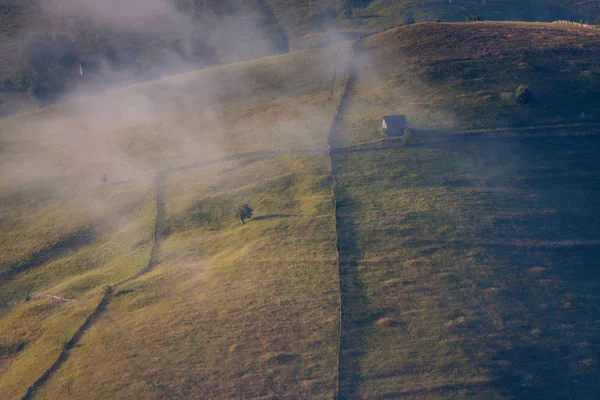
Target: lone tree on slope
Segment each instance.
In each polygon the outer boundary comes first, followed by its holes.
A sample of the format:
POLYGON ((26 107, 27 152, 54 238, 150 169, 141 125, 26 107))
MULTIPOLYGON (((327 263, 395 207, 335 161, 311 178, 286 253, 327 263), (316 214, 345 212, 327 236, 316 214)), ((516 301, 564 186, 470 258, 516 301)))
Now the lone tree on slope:
POLYGON ((238 217, 242 224, 245 224, 245 220, 247 219, 251 219, 253 214, 253 210, 248 204, 244 204, 237 208, 236 212, 236 216, 238 217))

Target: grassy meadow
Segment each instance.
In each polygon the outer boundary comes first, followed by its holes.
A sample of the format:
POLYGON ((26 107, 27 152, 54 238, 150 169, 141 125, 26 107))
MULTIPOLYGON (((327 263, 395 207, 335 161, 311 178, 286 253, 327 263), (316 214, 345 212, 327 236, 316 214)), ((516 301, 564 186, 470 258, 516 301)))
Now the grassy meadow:
MULTIPOLYGON (((346 63, 348 45, 275 57, 199 71, 84 98, 1 120, 0 126, 1 176, 0 183, 0 244, 0 302, 24 300, 27 296, 54 295, 79 299, 98 294, 103 288, 134 275, 146 265, 151 244, 155 210, 153 179, 154 171, 204 160, 268 148, 289 147, 324 148, 331 117, 339 101, 344 75, 335 71, 346 63)), ((273 217, 265 214, 257 232, 248 224, 246 241, 257 235, 257 252, 269 243, 283 251, 256 262, 261 268, 252 279, 273 275, 273 281, 264 285, 261 308, 251 316, 261 319, 270 295, 279 292, 287 270, 297 277, 288 293, 282 293, 281 309, 291 313, 295 290, 305 302, 311 291, 305 292, 305 277, 298 272, 314 267, 316 281, 325 283, 335 271, 327 223, 324 218, 325 206, 317 195, 328 181, 304 179, 297 186, 292 168, 297 165, 299 174, 321 176, 324 160, 273 161, 272 170, 262 166, 245 176, 246 182, 259 181, 261 176, 271 172, 273 181, 263 183, 317 196, 298 205, 291 200, 277 206, 277 190, 257 213, 266 213, 272 206, 296 211, 273 217), (287 230, 286 220, 294 218, 300 230, 319 231, 321 236, 312 238, 319 246, 310 241, 284 245, 282 233, 287 230), (319 216, 305 221, 302 213, 319 216)), ((24 336, 21 348, 13 335, 0 336, 0 345, 15 362, 2 364, 0 381, 10 380, 9 398, 19 398, 54 360, 61 349, 51 324, 83 308, 83 303, 53 304, 44 314, 16 317, 17 308, 0 309, 7 321, 29 327, 35 335, 24 336), (31 364, 31 358, 43 355, 45 363, 31 364)), ((280 338, 263 339, 277 350, 271 355, 261 353, 273 377, 263 376, 262 391, 273 378, 283 385, 303 365, 328 372, 303 376, 290 392, 322 394, 332 390, 335 342, 336 306, 328 300, 313 317, 324 318, 325 327, 315 326, 315 332, 307 331, 310 319, 286 314, 279 321, 294 317, 304 329, 297 343, 327 341, 314 347, 323 351, 323 359, 301 353, 297 344, 286 351, 280 338)), ((155 283, 167 280, 173 288, 187 279, 190 266, 177 266, 177 254, 191 251, 183 233, 201 228, 204 220, 187 219, 185 202, 174 199, 166 203, 167 210, 182 205, 163 228, 168 239, 165 249, 172 245, 170 268, 177 267, 177 274, 165 269, 166 277, 158 273, 155 283)), ((115 307, 129 308, 132 297, 143 303, 154 296, 139 298, 141 289, 131 296, 115 294, 106 315, 115 307)), ((239 276, 241 267, 232 260, 214 259, 214 265, 227 267, 222 278, 228 281, 239 276)), ((181 294, 168 290, 162 311, 170 315, 181 294)), ((212 285, 216 310, 230 293, 217 294, 224 287, 204 276, 212 285)), ((65 321, 63 344, 85 317, 65 321)), ((239 283, 239 298, 251 294, 256 283, 239 283)), ((228 208, 218 217, 237 229, 237 222, 228 220, 232 211, 228 208)), ((322 297, 336 296, 335 288, 318 287, 322 297)), ((197 311, 198 298, 189 297, 184 306, 197 311)), ((225 234, 211 240, 228 244, 232 236, 225 234)), ((73 391, 86 390, 89 380, 83 379, 73 391)), ((264 186, 249 190, 255 200, 264 186)), ((97 364, 86 346, 85 359, 97 364)), ((211 174, 200 185, 213 185, 211 174)), ((190 190, 177 192, 183 195, 197 195, 190 190)), ((137 397, 142 393, 133 388, 130 396, 137 397)), ((212 246, 203 257, 212 258, 212 246)), ((225 183, 240 187, 239 180, 225 183)), ((36 301, 18 307, 34 307, 36 301)), ((79 347, 69 351, 76 357, 79 347)))
POLYGON ((331 117, 339 100, 344 74, 333 74, 336 67, 343 69, 349 46, 276 57, 191 73, 54 106, 34 112, 4 119, 0 125, 0 168, 6 172, 1 179, 0 239, 3 249, 0 255, 0 301, 23 300, 27 295, 51 294, 81 297, 105 285, 131 275, 147 256, 155 213, 153 171, 240 153, 278 147, 324 148, 331 117))
POLYGON ((357 55, 355 78, 349 89, 349 100, 343 110, 338 146, 377 140, 383 136, 378 130, 382 116, 392 114, 405 114, 414 129, 430 131, 445 131, 576 123, 596 123, 600 121, 600 107, 595 97, 596 88, 600 88, 600 59, 598 49, 600 31, 545 24, 486 23, 443 24, 417 24, 392 30, 365 39, 357 55), (518 85, 527 85, 534 94, 530 103, 521 106, 514 98, 518 85))
MULTIPOLYGON (((102 313, 83 334, 60 367, 33 396, 37 399, 287 398, 330 399, 336 391, 340 291, 336 261, 336 217, 341 255, 343 324, 340 363, 340 398, 484 399, 593 398, 598 393, 600 314, 596 269, 598 248, 598 139, 594 137, 539 139, 475 139, 375 151, 332 153, 338 208, 335 214, 328 179, 327 135, 344 86, 350 44, 344 44, 191 72, 79 99, 0 120, 0 303, 43 295, 85 298, 138 272, 148 263, 156 214, 159 243, 149 272, 116 288, 102 313), (254 209, 254 218, 241 225, 233 210, 245 202, 254 209), (292 147, 305 151, 249 153, 261 150, 292 147), (154 178, 158 170, 163 178, 156 204, 154 178), (172 168, 209 160, 216 162, 178 169, 172 168)), ((437 133, 576 123, 584 128, 600 122, 596 94, 600 69, 597 32, 546 24, 484 23, 456 24, 414 24, 366 38, 357 53, 357 68, 342 113, 335 146, 355 145, 381 138, 377 130, 382 114, 406 113, 418 136, 423 131, 437 133), (532 103, 521 106, 511 97, 518 83, 532 87, 532 103)), ((18 399, 44 371, 100 300, 97 296, 80 302, 33 301, 0 309, 0 398, 18 399)), ((307 16, 306 33, 318 2, 301 2, 307 16)), ((287 2, 271 4, 275 17, 287 2)), ((394 6, 382 0, 367 7, 394 6)), ((327 40, 317 35, 308 44, 327 40)))
POLYGON ((99 292, 102 287, 129 277, 142 268, 148 257, 155 211, 152 188, 122 185, 118 186, 107 185, 69 199, 58 199, 48 195, 44 198, 30 195, 25 198, 32 203, 26 205, 19 201, 11 206, 9 202, 12 198, 1 196, 5 200, 2 212, 4 227, 0 234, 3 245, 2 257, 3 281, 0 287, 0 302, 22 300, 29 296, 53 295, 71 298, 82 298, 99 292))
POLYGON ((70 397, 111 398, 118 394, 120 398, 212 398, 250 397, 268 398, 274 394, 290 398, 331 398, 335 381, 338 317, 338 287, 331 194, 328 187, 326 157, 318 155, 287 154, 279 156, 254 157, 168 175, 165 180, 164 217, 158 265, 149 274, 120 288, 99 320, 88 330, 63 366, 42 389, 37 398, 56 398, 68 393, 70 397), (233 214, 236 205, 246 202, 254 208, 254 218, 242 225, 233 214))
POLYGON ((334 155, 334 167, 337 176, 338 216, 344 295, 344 324, 340 378, 343 398, 412 398, 435 399, 464 398, 483 399, 594 398, 600 390, 597 378, 599 371, 598 337, 600 330, 597 269, 598 237, 598 148, 600 141, 596 138, 538 140, 503 139, 483 141, 473 140, 392 150, 334 155))
POLYGON ((29 302, 9 308, 0 308, 0 376, 0 392, 3 399, 21 399, 28 387, 46 371, 56 359, 64 345, 92 311, 100 299, 96 298, 82 303, 62 303, 45 300, 29 302))
POLYGON ((141 179, 147 177, 149 171, 178 166, 208 158, 214 159, 231 154, 277 147, 325 147, 327 129, 338 103, 344 74, 336 74, 335 70, 343 71, 348 60, 349 44, 271 57, 191 72, 111 91, 95 96, 83 97, 32 112, 3 119, 0 128, 0 149, 7 154, 31 154, 33 150, 44 153, 37 164, 61 177, 78 167, 78 172, 100 180, 100 171, 106 172, 111 180, 141 179))

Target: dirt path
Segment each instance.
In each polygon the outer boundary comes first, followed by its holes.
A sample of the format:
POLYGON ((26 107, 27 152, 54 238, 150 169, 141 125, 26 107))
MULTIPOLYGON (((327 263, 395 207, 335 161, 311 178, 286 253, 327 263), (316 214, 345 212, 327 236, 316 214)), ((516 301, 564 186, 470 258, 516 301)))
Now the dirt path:
MULTIPOLYGON (((51 366, 29 387, 22 400, 27 400, 32 398, 39 389, 62 365, 68 358, 70 349, 74 347, 78 342, 87 329, 91 326, 106 309, 111 299, 114 289, 136 279, 150 271, 156 263, 156 256, 158 252, 159 242, 159 224, 164 211, 163 194, 164 172, 157 172, 155 176, 155 215, 152 238, 152 243, 147 263, 142 269, 132 276, 107 287, 102 293, 102 297, 93 311, 80 326, 75 332, 69 341, 65 344, 57 358, 51 366)), ((52 298, 64 301, 79 301, 88 300, 99 295, 94 294, 85 299, 66 299, 56 296, 47 296, 52 298)))

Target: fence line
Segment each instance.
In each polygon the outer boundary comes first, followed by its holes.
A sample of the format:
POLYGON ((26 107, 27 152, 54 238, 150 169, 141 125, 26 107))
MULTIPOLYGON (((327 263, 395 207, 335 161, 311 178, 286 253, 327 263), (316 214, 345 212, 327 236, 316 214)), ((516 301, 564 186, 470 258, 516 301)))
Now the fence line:
POLYGON ((484 134, 477 133, 451 134, 427 138, 412 139, 408 145, 400 139, 383 139, 366 144, 331 149, 333 153, 348 153, 374 151, 411 146, 425 145, 439 143, 469 140, 486 140, 509 139, 535 139, 554 138, 577 137, 588 137, 600 135, 600 129, 596 130, 592 130, 573 132, 520 133, 508 132, 503 132, 484 134))
POLYGON ((58 296, 50 295, 46 295, 42 296, 31 296, 26 299, 17 301, 5 302, 0 302, 0 308, 23 304, 31 301, 38 300, 49 299, 66 302, 79 302, 81 299, 73 298, 66 298, 58 296))
MULTIPOLYGON (((165 169, 156 173, 156 182, 158 190, 156 194, 158 207, 162 210, 162 185, 166 175, 252 156, 291 153, 296 152, 328 155, 332 153, 349 153, 375 151, 408 146, 399 139, 383 139, 373 142, 337 148, 329 146, 337 132, 335 128, 339 122, 340 106, 335 114, 335 124, 332 123, 328 136, 328 148, 301 147, 275 148, 236 154, 216 159, 165 169)), ((488 133, 484 131, 458 131, 445 135, 411 140, 410 146, 422 145, 471 139, 488 140, 509 138, 522 139, 600 136, 600 127, 592 123, 587 129, 585 124, 572 124, 573 128, 585 129, 573 132, 562 131, 558 132, 528 133, 517 133, 517 130, 534 130, 542 128, 531 127, 495 130, 488 133)), ((8 302, 0 302, 0 308, 23 304, 29 301, 48 299, 57 301, 72 302, 86 301, 101 294, 101 292, 95 292, 83 298, 66 298, 54 295, 32 296, 27 299, 8 302)), ((122 285, 136 279, 150 270, 152 266, 149 260, 144 268, 132 276, 113 285, 115 287, 122 285)), ((157 237, 153 237, 151 254, 155 255, 157 244, 157 237)), ((157 235, 157 229, 158 219, 155 218, 155 231, 153 235, 157 235)), ((570 125, 561 125, 558 129, 568 129, 570 125)), ((545 129, 551 130, 553 126, 543 125, 545 129)), ((343 95, 347 95, 347 90, 344 90, 343 95)))
POLYGON ((137 279, 151 270, 154 265, 156 265, 156 256, 159 250, 160 232, 160 228, 159 226, 161 218, 164 214, 164 197, 163 190, 165 173, 161 171, 157 171, 155 177, 155 216, 153 226, 152 242, 147 262, 143 268, 130 277, 116 283, 112 287, 116 288, 137 279))
POLYGON ((334 215, 334 227, 336 254, 336 264, 338 283, 338 340, 336 352, 336 374, 334 386, 334 398, 339 400, 340 392, 340 384, 341 368, 340 361, 342 348, 343 332, 343 317, 344 313, 343 306, 343 290, 341 264, 340 240, 338 224, 338 206, 335 189, 335 180, 332 156, 332 145, 336 141, 337 129, 343 109, 347 100, 349 87, 354 78, 354 64, 355 52, 364 36, 362 34, 352 45, 350 50, 349 59, 346 65, 344 85, 340 97, 340 101, 332 119, 327 139, 327 153, 329 164, 329 171, 328 180, 332 198, 332 203, 334 215))

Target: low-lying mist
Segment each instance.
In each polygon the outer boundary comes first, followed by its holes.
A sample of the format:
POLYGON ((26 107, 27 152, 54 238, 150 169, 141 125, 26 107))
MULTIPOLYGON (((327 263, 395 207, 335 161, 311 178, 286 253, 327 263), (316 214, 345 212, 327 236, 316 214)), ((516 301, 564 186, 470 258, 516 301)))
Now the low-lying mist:
MULTIPOLYGON (((97 93, 97 87, 89 92, 79 87, 66 94, 62 103, 32 112, 3 119, 0 123, 0 193, 27 197, 36 192, 20 190, 27 187, 42 188, 44 195, 65 202, 65 206, 92 214, 97 217, 112 213, 111 206, 97 196, 99 187, 106 191, 117 185, 125 185, 141 195, 149 196, 155 171, 233 154, 278 147, 299 147, 324 148, 331 118, 339 101, 345 58, 349 49, 347 45, 339 49, 321 49, 188 72, 149 82, 97 93), (334 68, 340 69, 335 81, 334 68)), ((175 57, 174 63, 185 62, 175 57)), ((266 48, 269 42, 259 44, 266 48)))

